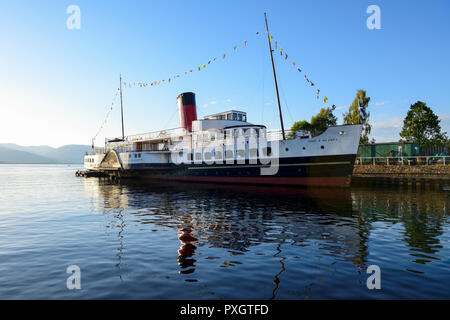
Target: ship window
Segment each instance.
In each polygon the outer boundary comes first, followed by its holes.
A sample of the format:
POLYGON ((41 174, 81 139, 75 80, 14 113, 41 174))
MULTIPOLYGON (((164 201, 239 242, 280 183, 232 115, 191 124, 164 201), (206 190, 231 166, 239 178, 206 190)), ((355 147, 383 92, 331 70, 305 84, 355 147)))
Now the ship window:
POLYGON ((257 157, 258 154, 257 149, 250 149, 249 151, 250 157, 257 157))
POLYGON ((187 155, 187 159, 190 161, 192 161, 193 157, 193 154, 192 153, 188 153, 187 155))
POLYGON ((183 152, 181 150, 179 153, 179 157, 183 157, 183 152))
POLYGON ((237 114, 238 118, 238 121, 242 121, 242 114, 237 114))
POLYGON ((211 134, 210 139, 211 141, 215 141, 215 135, 213 134, 211 134))
POLYGON ((324 149, 324 146, 322 144, 321 149, 324 149))
POLYGON ((202 158, 202 157, 201 153, 196 153, 196 157, 195 155, 196 160, 201 160, 202 158))
POLYGON ((245 150, 240 149, 236 152, 239 158, 240 156, 241 158, 245 157, 245 150))
POLYGON ((226 153, 226 158, 228 159, 232 159, 233 157, 233 151, 231 150, 227 150, 226 153))
POLYGON ((205 160, 211 160, 211 152, 207 152, 204 154, 205 160))
POLYGON ((222 159, 222 152, 220 151, 216 151, 215 154, 215 158, 218 159, 222 159))
POLYGON ((232 114, 230 113, 228 114, 227 115, 227 120, 232 120, 232 114))
POLYGON ((242 117, 242 121, 246 122, 247 121, 247 117, 245 113, 242 117))
POLYGON ((235 113, 232 114, 233 120, 237 120, 237 114, 235 113))

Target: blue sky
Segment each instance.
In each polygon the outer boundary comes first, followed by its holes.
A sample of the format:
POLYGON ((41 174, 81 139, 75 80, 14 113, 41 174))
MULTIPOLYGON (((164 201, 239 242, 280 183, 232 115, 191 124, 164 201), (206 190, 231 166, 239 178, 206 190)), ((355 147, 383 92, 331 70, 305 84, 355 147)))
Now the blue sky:
MULTIPOLYGON (((343 112, 353 100, 357 89, 365 89, 371 98, 370 112, 373 125, 372 136, 378 141, 398 140, 402 121, 410 105, 418 100, 424 101, 441 117, 443 130, 450 132, 450 76, 450 2, 445 0, 421 1, 362 1, 132 1, 58 1, 1 1, 0 8, 1 48, 0 53, 0 141, 29 145, 89 144, 106 116, 119 83, 119 73, 128 82, 151 82, 181 74, 180 78, 157 87, 124 89, 125 134, 134 134, 178 126, 176 95, 190 90, 196 93, 199 117, 230 109, 246 110, 250 122, 264 124, 273 129, 279 128, 276 100, 263 14, 267 11, 271 33, 278 44, 302 69, 302 74, 276 54, 275 59, 286 128, 298 120, 309 119, 323 107, 323 95, 328 97, 328 105, 335 104, 338 108, 335 113, 341 123, 343 112), (373 3, 381 8, 381 30, 368 30, 366 8, 373 3), (81 11, 81 27, 78 31, 66 28, 67 6, 77 4, 81 11), (196 68, 215 57, 219 59, 199 72, 196 68), (317 87, 308 86, 304 78, 305 73, 317 87), (316 88, 320 89, 321 99, 316 98, 316 88), (192 74, 183 76, 188 69, 195 69, 192 74), (221 57, 226 52, 226 60, 221 57)), ((96 140, 96 145, 102 145, 105 137, 120 136, 120 111, 117 102, 106 124, 96 140)))

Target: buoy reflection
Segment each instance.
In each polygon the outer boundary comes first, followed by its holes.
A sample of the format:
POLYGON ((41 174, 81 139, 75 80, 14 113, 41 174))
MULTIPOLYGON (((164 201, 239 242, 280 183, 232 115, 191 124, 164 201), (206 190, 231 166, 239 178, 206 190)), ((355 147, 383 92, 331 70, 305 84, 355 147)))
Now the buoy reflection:
POLYGON ((189 274, 195 272, 195 264, 196 260, 191 257, 195 254, 196 246, 191 243, 197 241, 197 238, 191 235, 192 229, 188 227, 185 227, 177 231, 179 234, 178 238, 181 243, 181 245, 178 250, 178 254, 177 261, 182 270, 179 271, 180 274, 189 274))

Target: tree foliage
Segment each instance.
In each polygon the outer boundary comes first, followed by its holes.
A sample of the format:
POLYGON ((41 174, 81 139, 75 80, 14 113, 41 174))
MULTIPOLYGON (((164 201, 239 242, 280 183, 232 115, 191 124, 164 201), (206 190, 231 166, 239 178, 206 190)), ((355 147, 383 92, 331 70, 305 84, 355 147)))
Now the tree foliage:
POLYGON ((365 144, 369 143, 369 135, 371 131, 371 126, 369 122, 370 117, 370 113, 367 109, 371 98, 366 96, 366 90, 358 90, 355 98, 349 108, 348 112, 344 114, 344 125, 363 124, 363 130, 361 136, 360 143, 365 144), (367 117, 362 117, 362 116, 358 103, 359 99, 361 106, 365 113, 367 117))
MULTIPOLYGON (((337 118, 333 114, 331 108, 321 108, 318 114, 312 117, 310 122, 304 120, 296 122, 291 126, 291 131, 299 131, 310 132, 312 136, 316 136, 324 132, 329 126, 333 126, 337 124, 337 118)), ((291 133, 287 138, 292 138, 293 136, 291 133)))
POLYGON ((411 142, 417 142, 421 145, 425 146, 445 143, 447 140, 446 132, 441 132, 440 121, 437 115, 422 101, 418 101, 411 105, 406 117, 404 121, 402 130, 399 135, 406 141, 411 142))

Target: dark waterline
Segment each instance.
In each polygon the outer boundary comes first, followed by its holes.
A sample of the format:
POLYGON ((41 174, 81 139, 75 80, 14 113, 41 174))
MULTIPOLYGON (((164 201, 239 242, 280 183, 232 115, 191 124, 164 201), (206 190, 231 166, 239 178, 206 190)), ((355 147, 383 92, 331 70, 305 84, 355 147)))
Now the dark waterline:
POLYGON ((79 166, 49 165, 0 165, 0 299, 322 299, 407 299, 450 298, 450 220, 448 214, 450 191, 392 188, 308 189, 261 187, 246 187, 187 184, 114 184, 94 178, 75 178, 74 173, 79 166), (381 268, 381 290, 368 290, 366 267, 375 264, 381 268), (81 290, 67 290, 68 265, 78 265, 81 270, 81 290))

